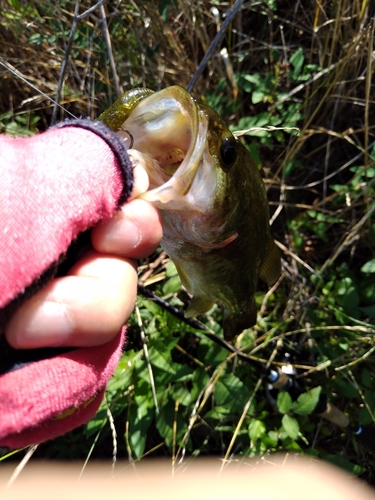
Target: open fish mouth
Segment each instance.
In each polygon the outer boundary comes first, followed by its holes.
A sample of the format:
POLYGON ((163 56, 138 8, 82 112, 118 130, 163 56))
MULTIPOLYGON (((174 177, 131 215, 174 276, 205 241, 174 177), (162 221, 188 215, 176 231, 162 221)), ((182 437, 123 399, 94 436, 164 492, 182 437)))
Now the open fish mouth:
MULTIPOLYGON (((146 97, 136 105, 118 131, 118 135, 123 136, 125 141, 129 141, 130 148, 128 152, 133 162, 143 167, 149 176, 150 185, 149 190, 139 197, 152 203, 160 209, 177 210, 183 210, 197 202, 197 189, 191 189, 196 180, 198 171, 202 174, 203 159, 207 143, 208 121, 206 117, 199 109, 191 95, 180 87, 174 86, 146 97), (190 199, 193 194, 194 200, 190 199)), ((207 175, 202 179, 206 185, 207 175)))

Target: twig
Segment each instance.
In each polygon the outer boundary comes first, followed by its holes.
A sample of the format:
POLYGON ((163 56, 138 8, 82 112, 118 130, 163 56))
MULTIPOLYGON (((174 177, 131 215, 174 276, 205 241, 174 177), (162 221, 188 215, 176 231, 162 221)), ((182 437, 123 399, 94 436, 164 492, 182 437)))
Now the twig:
POLYGON ((112 413, 107 403, 107 407, 106 410, 108 419, 112 434, 112 442, 113 446, 112 459, 111 471, 113 476, 117 458, 118 447, 117 444, 117 434, 112 413))
POLYGON ((300 131, 300 128, 296 127, 282 127, 269 126, 265 127, 252 127, 248 129, 236 131, 232 133, 237 137, 240 137, 249 133, 252 132, 268 131, 271 132, 280 130, 288 132, 290 131, 294 131, 298 132, 299 135, 300 131))
POLYGON ((53 102, 55 103, 53 108, 51 120, 51 125, 53 125, 56 120, 57 108, 60 107, 59 103, 64 80, 65 76, 66 68, 73 42, 75 33, 77 28, 78 22, 82 20, 105 2, 105 0, 101 0, 96 4, 87 10, 82 14, 78 16, 78 12, 80 0, 76 0, 74 12, 73 16, 73 20, 67 45, 65 51, 64 58, 62 62, 55 101, 53 102))
POLYGON ((338 367, 335 368, 335 371, 340 371, 345 369, 350 368, 355 365, 364 360, 371 354, 375 351, 375 346, 374 346, 370 349, 363 355, 350 362, 345 365, 338 367))
POLYGON ((268 290, 263 299, 261 307, 260 307, 258 315, 262 317, 266 310, 267 302, 269 298, 275 291, 280 285, 281 281, 286 277, 282 274, 280 277, 272 287, 268 290))
POLYGON ((167 256, 166 252, 162 251, 159 255, 148 267, 149 267, 147 271, 140 277, 138 281, 140 285, 143 285, 152 274, 154 271, 161 263, 167 256))
POLYGON ((175 469, 176 453, 175 455, 176 449, 177 429, 177 418, 179 406, 179 402, 177 399, 175 402, 175 416, 173 424, 172 437, 172 474, 174 474, 175 470, 175 469))
POLYGON ((86 468, 91 457, 93 451, 98 441, 102 431, 106 423, 106 420, 104 419, 100 428, 97 433, 88 453, 86 457, 83 465, 79 475, 80 480, 86 468))
POLYGON ((253 402, 255 396, 263 382, 263 379, 260 377, 257 382, 251 395, 244 407, 242 413, 227 449, 221 465, 220 472, 222 471, 225 465, 227 465, 230 454, 243 422, 252 402, 253 402))
POLYGON ((97 8, 102 6, 106 1, 107 0, 99 0, 96 4, 88 9, 83 13, 77 17, 77 21, 80 21, 87 17, 90 14, 96 10, 97 8))
POLYGON ((120 83, 119 77, 116 68, 112 48, 111 40, 110 38, 104 5, 100 5, 99 10, 100 15, 102 22, 102 26, 104 38, 105 43, 106 43, 109 60, 110 65, 115 85, 116 92, 116 96, 119 97, 123 93, 123 89, 120 83))
POLYGON ((268 111, 271 111, 284 102, 290 99, 294 95, 299 92, 312 83, 319 79, 323 76, 329 73, 341 64, 342 64, 343 60, 341 60, 329 66, 329 67, 322 70, 318 72, 309 80, 297 86, 293 89, 287 94, 282 97, 275 103, 271 105, 268 109, 268 111))
POLYGON ((19 464, 15 469, 11 477, 6 485, 6 489, 10 488, 18 477, 31 458, 34 453, 38 447, 38 444, 37 444, 30 447, 25 455, 19 464))
POLYGON ((353 384, 357 390, 367 410, 373 422, 374 424, 375 422, 375 420, 373 412, 368 403, 364 394, 362 390, 358 384, 351 370, 348 370, 348 373, 353 383, 353 384))
POLYGON ((355 241, 359 237, 358 232, 375 211, 375 202, 370 209, 350 231, 344 240, 340 245, 335 251, 332 257, 328 258, 320 270, 320 274, 323 275, 327 267, 331 265, 343 251, 355 241))
POLYGON ((221 375, 223 370, 227 363, 229 358, 228 358, 222 362, 212 375, 206 385, 201 392, 198 397, 195 404, 190 416, 188 427, 183 437, 175 458, 176 461, 181 453, 181 457, 177 465, 181 465, 184 459, 186 451, 186 444, 189 438, 192 429, 196 421, 201 410, 206 403, 209 397, 212 393, 217 382, 221 375))
POLYGON ((137 304, 135 308, 139 329, 140 327, 140 334, 148 370, 150 379, 150 383, 152 391, 153 399, 155 407, 156 414, 158 414, 159 410, 157 398, 156 393, 155 384, 153 375, 152 366, 150 361, 149 354, 146 337, 143 328, 142 320, 140 314, 137 304))
POLYGON ((372 65, 373 53, 374 31, 374 21, 370 22, 369 37, 368 45, 367 64, 366 72, 365 89, 365 109, 364 118, 365 124, 364 147, 364 163, 366 170, 367 175, 368 163, 369 139, 369 125, 370 103, 371 98, 370 97, 372 78, 372 65))
MULTIPOLYGON (((225 454, 221 467, 221 471, 223 470, 224 466, 228 461, 230 454, 238 435, 251 404, 256 394, 263 382, 263 378, 261 375, 258 380, 250 397, 246 403, 243 409, 242 413, 232 437, 225 454)), ((278 343, 277 343, 267 363, 266 368, 267 369, 270 367, 278 351, 278 343)))
POLYGON ((54 108, 53 106, 51 121, 50 125, 52 126, 56 120, 57 110, 60 99, 63 83, 65 75, 66 67, 70 54, 70 52, 78 22, 78 16, 79 0, 76 0, 74 13, 73 20, 69 37, 61 67, 58 84, 54 108))
MULTIPOLYGON (((308 189, 316 186, 325 182, 347 168, 358 160, 364 153, 364 151, 360 151, 356 156, 352 158, 347 162, 339 168, 330 174, 317 181, 312 182, 308 184, 295 186, 285 185, 284 190, 293 190, 308 189)), ((370 150, 375 143, 375 141, 370 145, 370 150)), ((328 134, 328 130, 323 132, 328 134)))
POLYGON ((286 247, 280 242, 276 240, 275 241, 276 245, 285 253, 289 255, 308 270, 313 274, 319 278, 321 278, 321 275, 317 272, 310 266, 306 263, 299 257, 293 252, 286 247))

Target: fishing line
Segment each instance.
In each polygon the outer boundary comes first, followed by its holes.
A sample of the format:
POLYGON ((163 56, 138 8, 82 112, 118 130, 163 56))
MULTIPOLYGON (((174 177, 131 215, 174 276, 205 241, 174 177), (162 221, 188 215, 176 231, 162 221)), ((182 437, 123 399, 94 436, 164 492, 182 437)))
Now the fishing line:
POLYGON ((217 47, 224 37, 226 31, 229 25, 235 16, 245 0, 236 0, 236 1, 232 8, 228 13, 223 24, 222 24, 221 28, 215 37, 202 60, 195 73, 189 83, 186 89, 189 92, 191 92, 196 82, 203 72, 209 60, 215 51, 216 51, 217 47))
POLYGON ((57 106, 63 110, 73 118, 76 118, 76 116, 70 112, 63 106, 59 104, 52 98, 43 92, 23 76, 18 70, 8 63, 0 58, 0 65, 2 66, 21 80, 29 86, 38 93, 50 101, 56 106, 57 106))

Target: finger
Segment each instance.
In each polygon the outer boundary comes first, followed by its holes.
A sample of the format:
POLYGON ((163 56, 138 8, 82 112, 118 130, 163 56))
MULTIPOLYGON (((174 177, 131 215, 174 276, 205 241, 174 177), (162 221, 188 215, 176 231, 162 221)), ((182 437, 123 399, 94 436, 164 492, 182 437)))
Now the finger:
POLYGON ((149 178, 147 173, 145 169, 138 165, 136 165, 133 169, 134 181, 134 185, 132 193, 130 197, 129 201, 136 198, 141 194, 146 192, 149 187, 149 178))
POLYGON ((155 250, 160 243, 162 236, 162 228, 160 216, 156 208, 144 200, 135 199, 126 204, 117 212, 113 218, 94 227, 91 233, 92 246, 99 252, 120 255, 136 259, 142 258, 148 256, 155 250))
POLYGON ((5 333, 8 341, 13 347, 26 349, 55 346, 88 346, 99 345, 112 339, 120 330, 123 324, 127 321, 133 310, 136 296, 137 276, 135 262, 120 257, 102 256, 93 251, 82 258, 71 270, 68 276, 52 280, 46 287, 22 305, 16 312, 8 324, 5 333))

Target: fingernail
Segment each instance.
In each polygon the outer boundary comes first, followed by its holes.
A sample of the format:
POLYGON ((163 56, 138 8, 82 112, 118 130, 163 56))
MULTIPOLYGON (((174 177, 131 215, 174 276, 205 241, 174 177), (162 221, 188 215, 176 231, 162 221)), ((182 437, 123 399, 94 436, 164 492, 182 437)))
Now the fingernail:
POLYGON ((54 302, 48 302, 30 304, 30 307, 19 316, 17 312, 7 326, 6 332, 8 340, 15 348, 24 348, 57 347, 65 343, 73 332, 74 328, 65 305, 54 302))
POLYGON ((126 253, 126 252, 131 250, 138 246, 141 240, 141 236, 138 225, 132 220, 128 218, 125 219, 113 220, 111 229, 107 233, 104 239, 104 249, 109 252, 113 251, 126 253))

